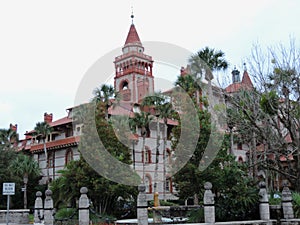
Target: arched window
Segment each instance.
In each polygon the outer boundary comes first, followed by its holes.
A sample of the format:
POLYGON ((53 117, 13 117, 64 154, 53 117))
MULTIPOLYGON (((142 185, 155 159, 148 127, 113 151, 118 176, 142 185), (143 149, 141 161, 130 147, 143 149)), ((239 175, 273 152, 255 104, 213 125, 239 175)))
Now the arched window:
POLYGON ((66 150, 65 159, 65 164, 66 166, 69 162, 73 160, 73 153, 72 149, 68 149, 66 150))
POLYGON ((238 162, 243 163, 243 159, 242 156, 239 156, 238 158, 238 162))
POLYGON ((150 175, 148 174, 146 174, 145 177, 145 183, 146 189, 146 193, 152 193, 152 180, 150 175))
POLYGON ((120 88, 121 90, 125 90, 129 89, 128 81, 126 80, 125 80, 121 82, 120 88))

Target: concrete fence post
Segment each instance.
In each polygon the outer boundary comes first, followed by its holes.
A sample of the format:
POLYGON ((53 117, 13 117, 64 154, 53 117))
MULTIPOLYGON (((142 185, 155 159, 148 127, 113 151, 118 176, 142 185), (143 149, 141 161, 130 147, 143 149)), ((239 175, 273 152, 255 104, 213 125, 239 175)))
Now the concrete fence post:
POLYGON ((286 219, 294 219, 294 215, 292 201, 292 194, 288 187, 288 186, 287 182, 284 182, 283 185, 284 186, 282 192, 282 204, 283 218, 286 219))
POLYGON ((34 223, 41 223, 43 219, 44 214, 43 211, 43 201, 41 197, 42 196, 42 192, 38 191, 37 193, 36 191, 36 197, 34 207, 34 223))
POLYGON ((204 195, 204 200, 203 198, 204 206, 204 215, 205 223, 215 223, 215 212, 214 199, 215 195, 212 193, 211 188, 212 190, 212 185, 210 182, 206 182, 204 185, 205 190, 204 195))
POLYGON ((89 225, 89 200, 87 196, 88 190, 86 187, 82 187, 80 190, 81 195, 79 199, 79 225, 89 225))
POLYGON ((137 202, 137 213, 138 225, 148 225, 148 208, 146 196, 146 188, 144 184, 140 184, 138 187, 139 195, 138 193, 137 202))
POLYGON ((269 200, 265 182, 260 182, 259 185, 260 188, 259 193, 259 207, 260 219, 263 220, 270 220, 270 213, 269 200))
POLYGON ((52 225, 54 224, 53 207, 52 191, 48 189, 48 190, 45 191, 45 195, 46 195, 44 203, 44 224, 47 225, 52 225))

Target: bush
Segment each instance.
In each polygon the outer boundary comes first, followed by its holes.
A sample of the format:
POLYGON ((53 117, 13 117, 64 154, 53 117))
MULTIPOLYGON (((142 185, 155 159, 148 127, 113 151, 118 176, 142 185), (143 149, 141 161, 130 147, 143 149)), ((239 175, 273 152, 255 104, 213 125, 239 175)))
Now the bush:
POLYGON ((300 218, 300 193, 294 192, 292 193, 293 203, 294 214, 296 218, 300 218))
POLYGON ((55 218, 59 220, 64 219, 70 218, 72 217, 73 219, 77 219, 78 217, 78 213, 76 209, 74 208, 63 208, 59 210, 58 210, 55 215, 55 218))
POLYGON ((281 203, 281 193, 274 193, 270 195, 269 202, 270 205, 280 205, 281 203))

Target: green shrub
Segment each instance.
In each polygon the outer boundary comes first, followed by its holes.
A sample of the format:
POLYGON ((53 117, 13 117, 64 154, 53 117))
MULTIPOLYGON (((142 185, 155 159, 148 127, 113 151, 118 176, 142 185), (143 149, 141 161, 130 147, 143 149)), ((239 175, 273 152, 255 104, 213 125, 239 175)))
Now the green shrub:
POLYGON ((300 218, 300 193, 294 192, 292 193, 293 203, 294 214, 296 218, 300 218))
POLYGON ((269 204, 272 205, 280 205, 281 203, 281 193, 272 193, 270 196, 269 200, 269 204), (274 197, 274 195, 278 195, 280 197, 278 198, 274 197))
POLYGON ((190 211, 188 217, 188 222, 191 223, 199 223, 204 222, 204 208, 200 208, 200 209, 190 211))
POLYGON ((55 217, 57 219, 64 219, 72 217, 73 219, 78 218, 78 213, 76 209, 74 208, 64 208, 60 209, 56 212, 55 217))

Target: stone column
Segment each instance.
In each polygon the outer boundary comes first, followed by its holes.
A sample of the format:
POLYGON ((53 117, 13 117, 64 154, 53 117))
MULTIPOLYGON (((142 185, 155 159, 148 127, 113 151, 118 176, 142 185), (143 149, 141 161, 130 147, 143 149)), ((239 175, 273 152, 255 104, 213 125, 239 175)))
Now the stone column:
POLYGON ((81 195, 79 199, 79 225, 89 225, 89 200, 87 196, 88 189, 86 187, 82 187, 80 190, 81 195))
POLYGON ((160 223, 162 222, 162 218, 161 214, 160 214, 158 209, 155 209, 155 207, 159 207, 160 206, 159 199, 159 194, 160 193, 156 192, 154 194, 154 203, 153 218, 153 222, 156 223, 160 223))
POLYGON ((264 183, 263 181, 259 183, 260 190, 259 193, 259 207, 260 219, 263 220, 270 220, 270 213, 269 200, 265 182, 264 183))
POLYGON ((54 224, 53 207, 52 191, 48 189, 48 190, 45 191, 46 199, 45 197, 44 208, 44 224, 47 225, 52 225, 54 224))
POLYGON ((294 219, 294 215, 292 201, 292 194, 288 187, 288 186, 287 182, 284 182, 283 185, 284 187, 282 191, 282 202, 283 218, 286 219, 294 219))
POLYGON ((145 193, 146 188, 144 184, 140 184, 138 187, 139 195, 138 193, 137 202, 137 213, 138 225, 148 225, 148 208, 146 196, 146 191, 145 193))
POLYGON ((212 193, 211 188, 212 190, 212 185, 210 182, 206 182, 204 185, 205 190, 203 202, 204 202, 204 215, 205 223, 215 223, 215 212, 214 199, 215 195, 212 193))
POLYGON ((34 223, 40 223, 42 221, 43 217, 43 202, 42 197, 41 199, 42 194, 39 190, 37 193, 36 191, 36 198, 34 206, 34 223))

